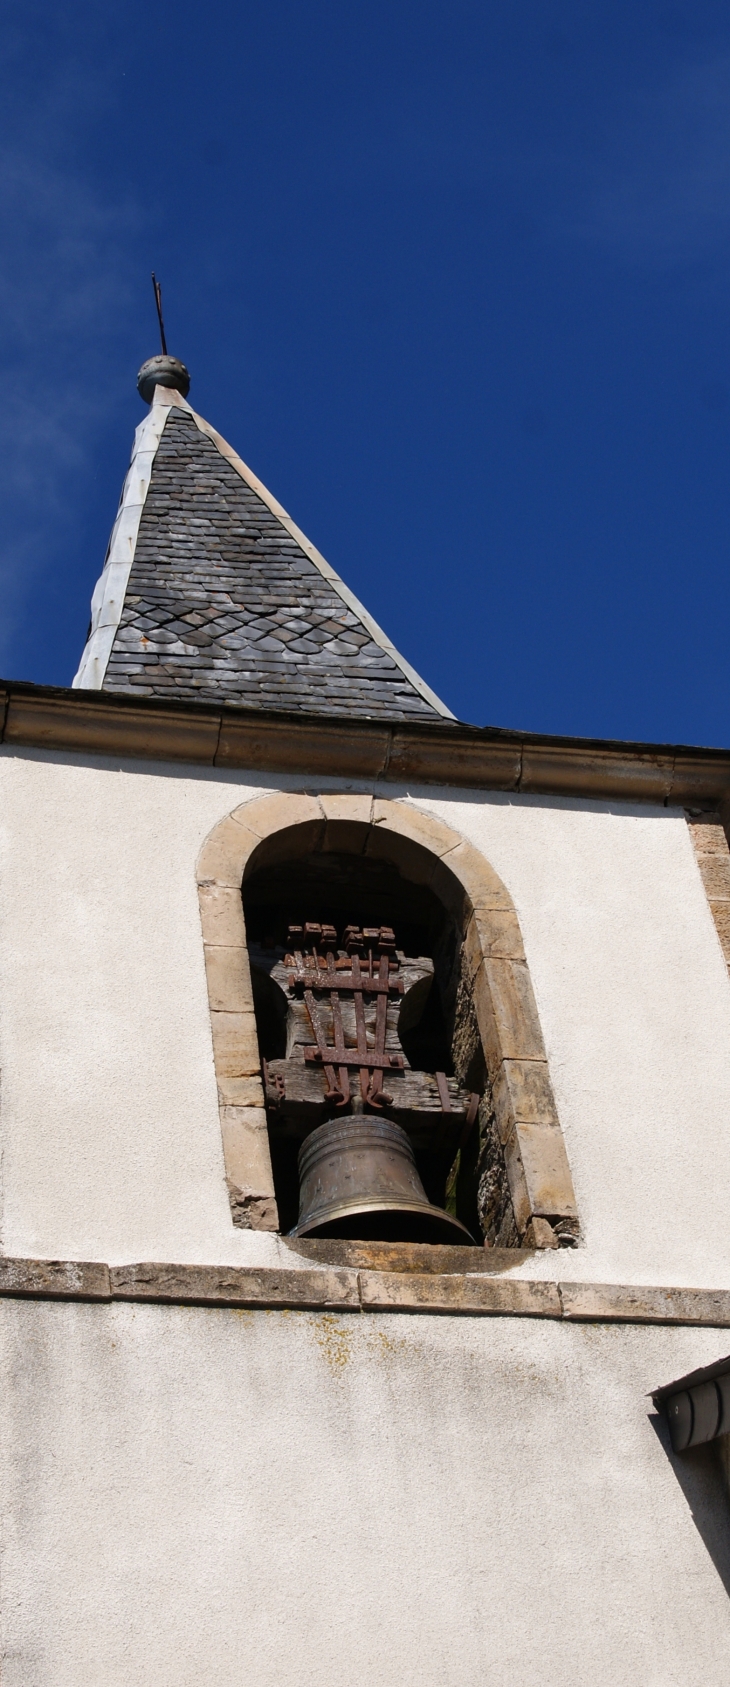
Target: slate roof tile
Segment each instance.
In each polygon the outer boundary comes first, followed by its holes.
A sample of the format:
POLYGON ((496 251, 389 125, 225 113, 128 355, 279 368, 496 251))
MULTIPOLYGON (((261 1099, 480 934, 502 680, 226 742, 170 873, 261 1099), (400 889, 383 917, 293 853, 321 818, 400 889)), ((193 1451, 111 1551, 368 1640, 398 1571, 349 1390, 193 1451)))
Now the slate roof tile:
POLYGON ((103 678, 103 689, 170 698, 190 696, 245 705, 399 719, 433 718, 437 711, 359 617, 265 501, 226 458, 186 408, 172 407, 168 412, 154 458, 122 610, 103 678))

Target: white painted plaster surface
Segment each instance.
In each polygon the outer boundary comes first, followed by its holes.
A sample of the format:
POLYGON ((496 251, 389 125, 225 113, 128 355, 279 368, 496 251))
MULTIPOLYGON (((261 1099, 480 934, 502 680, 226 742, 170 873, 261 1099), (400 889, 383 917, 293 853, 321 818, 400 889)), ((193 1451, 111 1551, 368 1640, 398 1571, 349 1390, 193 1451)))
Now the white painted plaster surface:
POLYGON ((0 1420, 4 1506, 2 1682, 7 1687, 268 1687, 507 1687, 530 1682, 553 1687, 727 1687, 730 1607, 720 1573, 728 1564, 728 1499, 710 1449, 674 1466, 653 1426, 647 1389, 717 1355, 717 1333, 704 1330, 569 1327, 529 1321, 233 1312, 174 1308, 93 1307, 4 1302, 0 1308, 4 1405, 0 1420))
POLYGON ((730 1280, 730 1232, 723 1215, 730 1192, 730 980, 682 811, 494 795, 466 802, 435 801, 421 793, 417 806, 449 821, 486 854, 510 890, 521 925, 587 1248, 559 1256, 561 1277, 727 1285, 730 1280))
MULTIPOLYGON (((267 789, 317 788, 310 782, 4 750, 0 756, 0 1029, 3 1252, 45 1257, 275 1263, 284 1249, 277 1239, 233 1230, 226 1196, 195 880, 196 855, 211 828, 238 803, 267 789)), ((723 1287, 730 1277, 730 985, 683 817, 679 812, 493 794, 437 792, 430 788, 409 794, 419 808, 445 819, 486 854, 514 897, 524 936, 585 1237, 581 1250, 543 1255, 519 1271, 593 1281, 648 1282, 723 1287)), ((389 798, 408 794, 389 783, 379 788, 389 798)))

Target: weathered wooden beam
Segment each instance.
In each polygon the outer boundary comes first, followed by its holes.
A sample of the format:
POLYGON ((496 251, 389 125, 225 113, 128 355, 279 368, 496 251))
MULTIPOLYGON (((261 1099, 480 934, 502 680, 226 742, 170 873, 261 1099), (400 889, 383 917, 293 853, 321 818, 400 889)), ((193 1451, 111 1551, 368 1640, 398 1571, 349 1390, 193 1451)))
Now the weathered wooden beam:
MULTIPOLYGON (((465 1123, 470 1096, 453 1077, 445 1080, 451 1111, 444 1113, 436 1075, 405 1069, 386 1073, 386 1089, 393 1097, 393 1105, 386 1109, 387 1116, 406 1130, 415 1145, 435 1149, 453 1139, 457 1142, 465 1123)), ((323 1069, 299 1059, 267 1061, 265 1071, 265 1091, 270 1127, 277 1134, 304 1135, 331 1114, 331 1107, 324 1101, 327 1084, 323 1069)))

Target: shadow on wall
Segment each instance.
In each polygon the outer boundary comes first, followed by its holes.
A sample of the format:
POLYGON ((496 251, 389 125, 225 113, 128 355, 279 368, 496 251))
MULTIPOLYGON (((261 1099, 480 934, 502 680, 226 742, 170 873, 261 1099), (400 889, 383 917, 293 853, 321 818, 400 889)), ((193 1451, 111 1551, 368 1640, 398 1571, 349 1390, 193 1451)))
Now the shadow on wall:
POLYGON ((649 1420, 661 1444, 688 1505, 696 1528, 728 1594, 730 1594, 730 1495, 719 1441, 707 1443, 678 1454, 672 1452, 668 1426, 665 1413, 650 1413, 649 1420))

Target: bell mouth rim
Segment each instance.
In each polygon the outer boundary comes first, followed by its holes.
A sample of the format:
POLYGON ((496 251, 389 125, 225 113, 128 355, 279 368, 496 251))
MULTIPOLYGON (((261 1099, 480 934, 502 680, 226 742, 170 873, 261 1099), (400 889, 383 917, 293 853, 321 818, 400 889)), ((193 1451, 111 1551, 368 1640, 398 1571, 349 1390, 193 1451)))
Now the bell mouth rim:
POLYGON ((355 1217, 380 1212, 412 1213, 421 1217, 429 1217, 467 1238, 470 1246, 479 1247, 471 1233, 461 1222, 443 1209, 427 1203, 394 1199, 385 1203, 381 1200, 366 1201, 357 1199, 350 1201, 340 1201, 321 1208, 318 1215, 313 1215, 302 1225, 295 1226, 286 1234, 292 1238, 304 1238, 313 1231, 335 1218, 355 1217))

